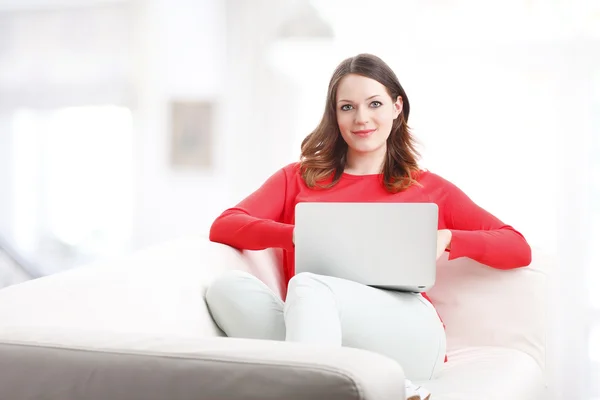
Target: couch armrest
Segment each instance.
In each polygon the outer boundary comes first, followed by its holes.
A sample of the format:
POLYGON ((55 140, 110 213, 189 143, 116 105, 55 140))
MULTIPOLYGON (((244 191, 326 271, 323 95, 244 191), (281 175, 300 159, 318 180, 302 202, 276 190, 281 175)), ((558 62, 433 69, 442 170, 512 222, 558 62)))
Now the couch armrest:
POLYGON ((210 316, 204 298, 205 290, 215 277, 228 269, 247 269, 247 265, 241 253, 230 247, 210 242, 204 236, 180 238, 136 252, 130 255, 77 268, 5 288, 0 291, 0 331, 7 326, 57 327, 77 329, 102 329, 109 326, 112 331, 129 332, 145 332, 158 335, 192 335, 199 337, 222 335, 210 316))
POLYGON ((147 335, 126 335, 110 332, 13 328, 0 331, 0 381, 3 397, 18 400, 42 399, 51 400, 77 399, 84 400, 207 400, 226 399, 230 400, 271 399, 302 400, 349 400, 354 399, 373 400, 404 399, 404 377, 402 368, 393 360, 370 352, 347 348, 322 348, 293 343, 215 337, 211 338, 174 337, 160 338, 147 335))

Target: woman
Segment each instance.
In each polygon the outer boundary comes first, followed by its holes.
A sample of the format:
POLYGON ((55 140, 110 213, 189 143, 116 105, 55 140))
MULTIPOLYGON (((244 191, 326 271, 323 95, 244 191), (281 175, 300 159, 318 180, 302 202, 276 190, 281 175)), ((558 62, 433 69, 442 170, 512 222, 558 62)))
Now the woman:
POLYGON ((369 54, 361 54, 345 60, 337 67, 330 81, 325 112, 319 125, 303 142, 300 162, 289 165, 276 172, 258 190, 216 219, 211 228, 209 239, 241 249, 256 250, 281 247, 284 251, 284 276, 288 286, 285 302, 280 299, 260 281, 248 273, 234 271, 216 280, 207 292, 207 303, 216 322, 228 336, 317 343, 360 348, 381 353, 397 360, 404 368, 407 378, 407 396, 416 399, 430 397, 426 389, 413 386, 409 380, 431 379, 438 373, 445 359, 446 342, 443 324, 426 295, 383 290, 336 278, 304 273, 294 275, 294 207, 299 202, 321 201, 344 202, 434 202, 439 206, 438 257, 448 250, 450 259, 468 257, 493 268, 510 269, 530 265, 531 249, 521 234, 472 202, 460 189, 436 174, 419 169, 418 156, 408 125, 409 101, 395 74, 381 59, 369 54))

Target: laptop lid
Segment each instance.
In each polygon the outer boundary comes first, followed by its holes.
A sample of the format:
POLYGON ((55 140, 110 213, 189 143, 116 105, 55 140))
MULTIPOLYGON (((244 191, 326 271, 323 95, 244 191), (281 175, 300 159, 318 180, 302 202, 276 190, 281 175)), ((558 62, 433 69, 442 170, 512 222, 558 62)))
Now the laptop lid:
POLYGON ((438 218, 438 206, 434 203, 358 203, 308 202, 297 204, 295 210, 295 257, 296 273, 307 272, 346 279, 372 286, 414 292, 422 292, 431 288, 435 283, 438 218))

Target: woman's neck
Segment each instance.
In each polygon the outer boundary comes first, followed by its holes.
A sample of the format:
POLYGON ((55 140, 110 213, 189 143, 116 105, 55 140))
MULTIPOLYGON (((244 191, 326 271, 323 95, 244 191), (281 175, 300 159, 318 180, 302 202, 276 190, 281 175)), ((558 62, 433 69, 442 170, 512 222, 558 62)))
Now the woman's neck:
POLYGON ((384 164, 386 152, 386 146, 382 146, 382 148, 366 153, 361 153, 355 152, 349 149, 347 153, 345 170, 344 172, 354 175, 368 175, 381 173, 384 164))

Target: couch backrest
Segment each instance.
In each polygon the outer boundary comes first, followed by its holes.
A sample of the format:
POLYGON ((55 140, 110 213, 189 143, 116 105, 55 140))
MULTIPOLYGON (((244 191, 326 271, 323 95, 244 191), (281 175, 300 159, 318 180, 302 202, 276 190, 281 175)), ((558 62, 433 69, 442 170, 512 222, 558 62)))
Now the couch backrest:
POLYGON ((245 250, 241 253, 246 263, 246 269, 259 278, 281 298, 283 298, 286 291, 285 283, 283 281, 283 271, 282 264, 283 252, 279 249, 269 249, 262 251, 253 251, 245 250))
MULTIPOLYGON (((186 253, 191 253, 186 257, 195 259, 195 273, 201 273, 203 285, 207 287, 219 276, 226 271, 234 269, 247 271, 258 277, 281 298, 285 291, 282 272, 282 251, 278 249, 269 249, 261 251, 252 251, 248 250, 240 251, 229 246, 209 241, 207 236, 196 236, 187 239, 188 243, 186 253)), ((185 237, 174 241, 176 244, 184 243, 185 237)))
POLYGON ((533 249, 533 260, 530 266, 514 270, 497 270, 465 258, 448 261, 446 254, 438 262, 436 284, 428 294, 446 325, 449 350, 467 346, 502 346, 521 350, 532 356, 539 364, 541 368, 545 368, 546 324, 548 296, 548 277, 554 266, 555 260, 538 249, 533 249))

